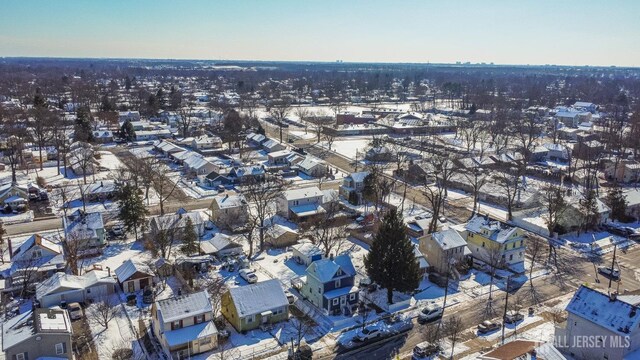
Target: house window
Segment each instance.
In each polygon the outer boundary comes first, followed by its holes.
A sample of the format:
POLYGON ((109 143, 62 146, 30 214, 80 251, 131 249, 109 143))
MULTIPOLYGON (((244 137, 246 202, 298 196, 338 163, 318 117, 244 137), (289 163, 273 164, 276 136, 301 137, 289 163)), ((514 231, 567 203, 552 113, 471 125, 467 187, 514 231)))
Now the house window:
POLYGON ((181 328, 181 325, 179 320, 177 321, 172 322, 172 330, 179 329, 181 328))
POLYGON ((199 345, 202 346, 207 345, 211 343, 211 337, 207 337, 205 338, 199 339, 199 345))
POLYGON ((247 316, 246 321, 247 323, 251 323, 255 320, 254 319, 253 315, 249 315, 251 316, 247 316))
POLYGON ((355 293, 351 293, 349 297, 349 298, 351 301, 355 300, 356 296, 356 295, 355 293))
POLYGON ((339 288, 341 285, 341 280, 339 279, 334 282, 335 288, 339 288))
POLYGON ((58 343, 56 344, 55 345, 55 349, 56 355, 60 355, 65 354, 65 343, 58 343))
POLYGON ((320 293, 322 293, 322 289, 320 286, 318 289, 318 293, 322 294, 320 293))
POLYGON ((194 320, 195 324, 199 324, 203 322, 204 322, 204 314, 200 315, 198 315, 194 317, 194 320))
POLYGON ((91 288, 87 288, 87 294, 90 294, 91 292, 91 288))
POLYGON ((338 298, 334 298, 333 301, 333 305, 338 305, 339 300, 338 298))
POLYGON ((510 258, 509 259, 510 261, 513 260, 513 254, 510 254, 510 258))
POLYGON ((32 252, 32 258, 40 258, 42 256, 42 252, 41 249, 34 249, 32 252))
POLYGON ((16 354, 16 360, 26 360, 27 353, 18 353, 20 354, 16 354))

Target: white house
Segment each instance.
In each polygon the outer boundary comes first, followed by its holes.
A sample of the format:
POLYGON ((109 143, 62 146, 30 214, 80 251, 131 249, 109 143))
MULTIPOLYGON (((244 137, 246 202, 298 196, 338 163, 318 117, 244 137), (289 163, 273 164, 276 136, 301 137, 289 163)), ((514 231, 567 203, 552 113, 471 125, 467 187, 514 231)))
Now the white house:
POLYGON ((280 215, 288 219, 302 221, 310 217, 324 213, 323 202, 324 193, 316 187, 288 190, 281 193, 276 200, 277 212, 280 215))
POLYGON ((638 308, 640 300, 637 296, 609 295, 583 285, 576 292, 566 308, 568 315, 566 322, 556 326, 555 335, 557 345, 560 350, 576 359, 638 359, 637 354, 630 354, 640 349, 640 312, 638 308), (590 343, 585 344, 585 339, 589 339, 590 343))
POLYGON ((63 301, 67 303, 78 302, 87 302, 91 300, 96 300, 101 297, 109 295, 115 292, 116 281, 108 272, 99 270, 92 270, 80 276, 56 272, 48 279, 37 285, 36 290, 36 297, 41 307, 48 307, 60 305, 63 301))

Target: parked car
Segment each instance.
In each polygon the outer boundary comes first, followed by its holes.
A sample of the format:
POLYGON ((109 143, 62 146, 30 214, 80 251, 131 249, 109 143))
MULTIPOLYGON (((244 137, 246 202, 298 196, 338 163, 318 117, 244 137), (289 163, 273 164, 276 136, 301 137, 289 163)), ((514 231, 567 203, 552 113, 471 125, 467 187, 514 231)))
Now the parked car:
POLYGON ((67 304, 67 310, 69 314, 70 319, 73 320, 77 320, 82 318, 84 314, 82 308, 80 304, 76 302, 72 303, 67 304))
POLYGON ((113 226, 111 229, 112 234, 115 236, 122 236, 125 234, 124 227, 123 225, 120 224, 113 226))
POLYGON ((437 355, 441 351, 441 347, 437 344, 433 344, 425 341, 416 345, 413 350, 412 360, 416 360, 423 359, 432 356, 437 355))
POLYGON ((239 272, 240 276, 249 283, 252 284, 257 282, 258 278, 254 271, 249 269, 241 269, 239 272))
POLYGON ((484 320, 481 324, 478 325, 478 333, 484 334, 498 329, 501 327, 501 323, 488 320, 484 320))
POLYGON ((285 295, 287 299, 289 304, 293 304, 295 302, 295 298, 293 294, 287 290, 285 290, 285 295))
POLYGON ((357 333, 354 339, 358 341, 364 341, 373 339, 378 338, 383 335, 382 334, 381 329, 375 326, 367 326, 362 330, 357 333))
POLYGON ((511 311, 507 311, 506 316, 505 314, 504 322, 508 324, 516 323, 524 319, 524 315, 519 312, 514 310, 509 310, 511 311))
POLYGON ((619 269, 613 269, 609 267, 601 266, 599 267, 598 268, 598 272, 607 277, 617 280, 620 278, 620 273, 619 269))
POLYGON ((428 322, 432 321, 441 317, 443 313, 443 309, 439 304, 432 303, 421 309, 421 310, 417 320, 419 324, 424 324, 428 322))

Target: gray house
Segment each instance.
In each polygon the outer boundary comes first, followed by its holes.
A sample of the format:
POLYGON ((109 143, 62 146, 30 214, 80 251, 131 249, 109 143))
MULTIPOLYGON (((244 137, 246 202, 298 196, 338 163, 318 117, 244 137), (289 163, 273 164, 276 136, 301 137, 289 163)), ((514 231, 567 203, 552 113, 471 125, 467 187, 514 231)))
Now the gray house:
POLYGON ((98 212, 90 213, 78 210, 68 216, 63 218, 63 225, 65 236, 68 241, 77 241, 82 242, 82 247, 100 247, 106 244, 104 224, 103 221, 102 214, 98 212))
POLYGON ((36 309, 16 316, 2 323, 2 346, 6 359, 17 360, 24 360, 44 358, 57 359, 73 359, 72 346, 72 328, 70 319, 66 310, 36 309))

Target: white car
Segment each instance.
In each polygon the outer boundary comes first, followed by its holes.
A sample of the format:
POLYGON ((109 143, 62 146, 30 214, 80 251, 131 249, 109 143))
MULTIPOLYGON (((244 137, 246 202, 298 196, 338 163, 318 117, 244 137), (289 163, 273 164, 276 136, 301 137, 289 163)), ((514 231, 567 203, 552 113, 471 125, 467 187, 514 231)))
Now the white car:
POLYGON ((443 310, 441 306, 435 303, 431 303, 423 308, 418 316, 418 323, 423 324, 434 320, 442 316, 443 310))
POLYGON ((67 310, 69 314, 70 319, 73 320, 77 320, 82 318, 83 316, 83 312, 82 308, 80 304, 76 302, 67 305, 67 310))
POLYGON ((239 271, 240 278, 241 277, 249 283, 252 284, 257 282, 258 278, 254 271, 249 269, 243 269, 239 271))
POLYGON ((355 337, 355 340, 360 341, 364 341, 374 339, 379 337, 383 334, 382 333, 381 329, 375 326, 368 326, 363 329, 363 330, 358 332, 355 337))

